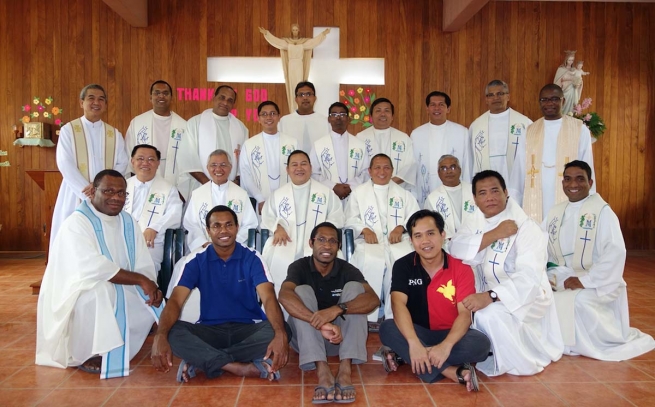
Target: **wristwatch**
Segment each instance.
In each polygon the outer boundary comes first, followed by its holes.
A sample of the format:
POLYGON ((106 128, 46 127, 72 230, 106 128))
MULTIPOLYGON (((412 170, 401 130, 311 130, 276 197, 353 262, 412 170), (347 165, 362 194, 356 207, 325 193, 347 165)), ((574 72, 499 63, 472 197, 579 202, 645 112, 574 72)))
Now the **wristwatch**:
POLYGON ((490 297, 491 297, 493 303, 494 302, 498 301, 498 295, 493 290, 489 290, 488 292, 490 297))
POLYGON ((347 313, 348 307, 346 304, 347 303, 339 303, 338 306, 342 311, 340 317, 345 320, 344 315, 347 313))

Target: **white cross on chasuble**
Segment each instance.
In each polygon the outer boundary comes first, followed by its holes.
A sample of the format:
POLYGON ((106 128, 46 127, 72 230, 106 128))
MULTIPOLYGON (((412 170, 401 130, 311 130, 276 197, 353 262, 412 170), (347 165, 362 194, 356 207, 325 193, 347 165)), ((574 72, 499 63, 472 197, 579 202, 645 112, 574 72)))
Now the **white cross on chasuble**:
MULTIPOLYGON (((339 100, 339 84, 370 85, 384 85, 384 58, 339 58, 340 31, 338 27, 330 27, 330 32, 322 43, 314 48, 312 62, 308 79, 316 86, 317 100, 313 110, 326 114, 332 101, 339 100)), ((285 83, 282 64, 280 57, 208 57, 207 62, 207 81, 212 82, 245 83, 285 83)), ((318 35, 328 27, 314 27, 313 31, 314 37, 318 35)), ((262 36, 261 41, 267 43, 262 36)))

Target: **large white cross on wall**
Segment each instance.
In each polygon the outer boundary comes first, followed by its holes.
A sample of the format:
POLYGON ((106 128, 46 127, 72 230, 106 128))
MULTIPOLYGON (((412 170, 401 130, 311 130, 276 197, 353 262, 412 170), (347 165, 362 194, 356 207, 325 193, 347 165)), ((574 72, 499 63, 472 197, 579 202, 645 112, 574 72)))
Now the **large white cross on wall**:
MULTIPOLYGON (((384 58, 339 58, 339 28, 330 27, 331 31, 323 42, 314 49, 309 78, 316 88, 317 100, 313 110, 327 116, 329 106, 339 99, 339 84, 365 85, 384 85, 384 58)), ((281 59, 277 57, 209 57, 207 61, 207 81, 212 82, 243 83, 285 83, 281 59)), ((313 27, 313 37, 321 33, 326 27, 313 27)), ((277 100, 278 105, 284 105, 283 101, 277 100)), ((261 41, 266 42, 262 35, 261 41)))

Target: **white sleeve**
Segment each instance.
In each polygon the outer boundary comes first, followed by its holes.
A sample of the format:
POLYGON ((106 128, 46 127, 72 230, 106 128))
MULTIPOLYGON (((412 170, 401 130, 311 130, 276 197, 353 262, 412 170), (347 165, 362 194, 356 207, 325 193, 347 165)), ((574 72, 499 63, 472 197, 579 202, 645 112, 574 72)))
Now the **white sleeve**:
POLYGON ((356 238, 361 234, 363 229, 367 227, 361 218, 359 211, 358 196, 357 191, 353 191, 349 197, 348 202, 346 206, 345 221, 345 228, 353 229, 353 236, 356 238))
POLYGON ((253 208, 249 199, 244 203, 244 208, 238 233, 237 240, 243 244, 243 245, 247 245, 248 233, 248 229, 257 229, 259 224, 257 216, 253 208))
POLYGON ((523 202, 524 187, 526 170, 526 137, 520 137, 518 147, 517 145, 516 157, 514 161, 512 170, 509 181, 507 185, 509 196, 512 197, 522 208, 523 202))
POLYGON ((252 175, 252 171, 249 158, 248 158, 249 154, 245 144, 241 148, 241 153, 239 161, 240 182, 240 186, 247 192, 249 196, 256 199, 257 203, 264 202, 265 198, 261 191, 257 187, 252 175))
POLYGON ((184 227, 188 232, 185 240, 190 251, 192 251, 200 247, 208 241, 204 233, 205 224, 200 221, 198 213, 198 207, 197 209, 191 199, 184 215, 183 222, 184 227))
POLYGON ((203 172, 206 164, 200 163, 199 150, 199 116, 194 116, 187 123, 187 130, 181 141, 179 154, 180 156, 180 173, 203 172))
MULTIPOLYGON (((128 158, 131 157, 132 150, 136 144, 136 136, 134 132, 134 118, 130 123, 130 124, 125 135, 125 150, 127 154, 128 158)), ((130 176, 129 175, 134 172, 134 171, 131 165, 131 161, 128 161, 128 167, 127 165, 126 175, 130 176)))
POLYGON ((125 176, 130 159, 130 155, 126 153, 125 141, 121 133, 116 129, 116 140, 114 168, 113 169, 119 172, 125 176))
POLYGON ((76 163, 77 161, 72 131, 72 127, 69 122, 61 128, 60 136, 56 150, 56 160, 57 166, 63 177, 63 181, 75 194, 82 201, 87 198, 81 191, 91 183, 85 177, 78 169, 76 163))

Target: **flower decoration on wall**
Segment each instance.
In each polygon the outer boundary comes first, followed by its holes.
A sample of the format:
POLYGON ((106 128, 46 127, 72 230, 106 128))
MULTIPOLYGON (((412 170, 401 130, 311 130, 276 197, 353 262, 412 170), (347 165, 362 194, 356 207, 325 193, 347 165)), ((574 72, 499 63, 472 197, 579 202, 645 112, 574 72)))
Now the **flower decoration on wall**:
POLYGON ((21 106, 21 110, 24 115, 20 118, 20 122, 27 123, 34 119, 40 118, 45 119, 52 119, 55 125, 61 126, 63 122, 58 116, 63 113, 63 109, 55 105, 53 97, 47 97, 42 102, 40 97, 35 96, 30 103, 21 106))
POLYGON ((371 93, 371 89, 367 88, 366 89, 360 86, 356 89, 350 89, 346 91, 341 90, 339 95, 343 98, 342 102, 348 107, 351 120, 350 124, 356 124, 361 123, 364 128, 369 128, 372 124, 370 114, 370 106, 376 97, 375 93, 371 93))
POLYGON ((583 111, 587 109, 591 106, 592 102, 592 98, 586 98, 581 103, 574 106, 573 111, 568 115, 574 117, 583 121, 584 125, 588 127, 592 135, 596 140, 600 138, 607 128, 602 119, 596 112, 584 113, 583 111))

